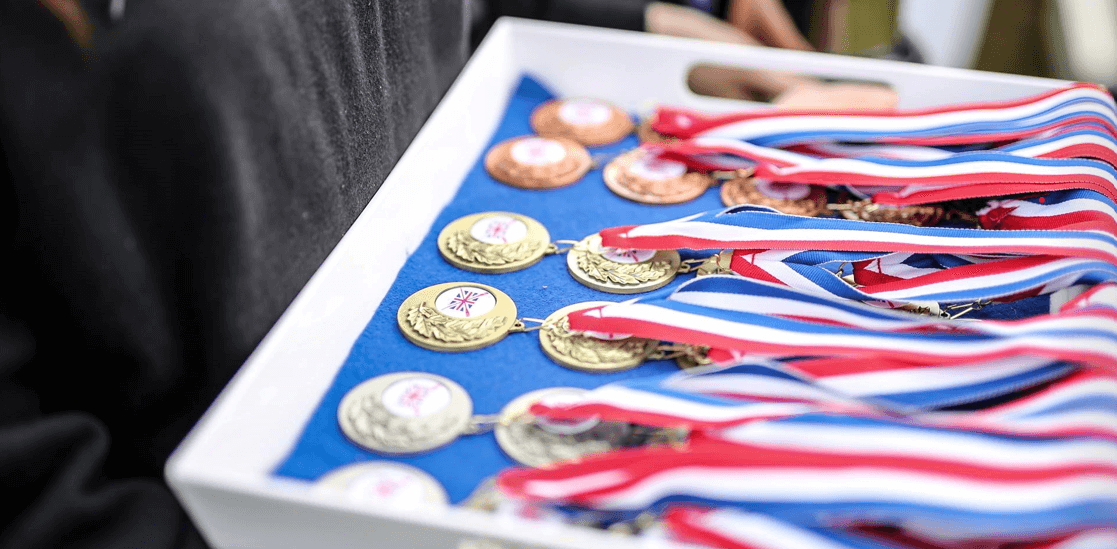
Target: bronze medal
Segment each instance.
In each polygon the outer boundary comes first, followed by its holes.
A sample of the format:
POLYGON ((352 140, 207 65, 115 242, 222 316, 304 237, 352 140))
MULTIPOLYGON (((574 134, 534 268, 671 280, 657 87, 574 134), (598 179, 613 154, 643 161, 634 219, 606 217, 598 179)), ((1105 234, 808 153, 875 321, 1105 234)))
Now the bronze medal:
POLYGON ((513 186, 528 189, 547 189, 565 186, 578 181, 591 169, 593 162, 587 150, 581 145, 569 139, 563 138, 550 138, 531 136, 522 136, 503 141, 492 148, 485 157, 485 166, 489 174, 496 179, 513 186))
POLYGON ((533 129, 541 136, 567 138, 587 146, 599 146, 615 143, 633 132, 634 125, 631 119, 625 111, 614 105, 602 101, 587 99, 557 99, 542 104, 533 111, 530 122, 533 129))
POLYGON ((655 158, 645 149, 637 149, 616 157, 605 167, 603 176, 606 186, 612 191, 622 197, 634 201, 649 204, 676 204, 690 201, 698 197, 714 183, 714 179, 708 175, 696 172, 688 172, 685 163, 675 161, 655 158))
POLYGON ((641 143, 660 144, 678 141, 681 139, 669 135, 658 132, 653 127, 654 121, 654 117, 649 116, 640 123, 636 130, 637 137, 641 143))
POLYGON ((803 216, 817 216, 827 211, 827 200, 825 191, 819 187, 810 185, 790 183, 774 183, 750 177, 738 177, 722 184, 720 192, 723 203, 727 206, 750 204, 771 207, 784 213, 803 216))

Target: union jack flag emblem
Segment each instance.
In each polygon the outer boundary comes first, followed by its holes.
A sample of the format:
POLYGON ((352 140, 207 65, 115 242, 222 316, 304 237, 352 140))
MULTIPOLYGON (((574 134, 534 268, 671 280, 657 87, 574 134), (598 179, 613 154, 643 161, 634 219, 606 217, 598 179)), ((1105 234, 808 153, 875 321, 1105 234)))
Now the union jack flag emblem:
POLYGON ((620 258, 627 259, 634 263, 640 262, 640 258, 636 249, 613 249, 611 254, 615 257, 620 258))
POLYGON ((460 289, 455 297, 449 302, 447 309, 462 312, 466 317, 470 317, 470 311, 472 307, 482 295, 483 293, 464 289, 460 289))
POLYGON ((494 239, 498 239, 502 242, 507 243, 508 233, 507 235, 509 229, 515 221, 513 220, 505 220, 501 221, 494 221, 490 222, 486 229, 486 236, 494 239))

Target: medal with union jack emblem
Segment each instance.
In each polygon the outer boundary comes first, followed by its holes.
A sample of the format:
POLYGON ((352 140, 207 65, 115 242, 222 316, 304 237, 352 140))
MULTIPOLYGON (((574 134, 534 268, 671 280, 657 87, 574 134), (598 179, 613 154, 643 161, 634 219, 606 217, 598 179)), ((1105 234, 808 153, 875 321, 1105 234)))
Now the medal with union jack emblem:
POLYGON ((373 452, 396 455, 418 453, 434 449, 449 443, 468 430, 472 417, 472 401, 464 389, 452 380, 437 375, 420 372, 397 372, 376 377, 357 385, 344 396, 338 408, 339 427, 350 441, 373 452))
POLYGON ((634 129, 634 123, 625 111, 614 105, 599 100, 587 99, 556 99, 542 104, 533 111, 531 118, 531 126, 539 135, 547 137, 566 137, 587 146, 600 146, 617 142, 629 135, 634 129))
POLYGON ((417 345, 434 351, 471 351, 491 345, 503 339, 516 325, 517 309, 512 299, 498 289, 483 284, 460 282, 452 282, 432 286, 414 293, 401 304, 397 314, 397 323, 403 335, 417 345))
POLYGON ((522 270, 535 264, 549 251, 550 235, 544 226, 530 217, 508 212, 485 212, 466 216, 449 223, 438 236, 438 248, 443 258, 455 267, 474 272, 497 274, 522 270))
POLYGON ((520 136, 506 140, 494 146, 485 156, 485 167, 489 174, 499 181, 517 187, 528 189, 544 189, 560 187, 571 184, 579 180, 591 169, 593 162, 587 150, 580 144, 570 139, 559 137, 520 136))
POLYGON ((674 250, 639 250, 602 247, 600 235, 594 234, 585 238, 572 247, 567 255, 567 263, 568 271, 575 280, 591 288, 608 293, 627 294, 646 292, 659 288, 671 282, 679 271, 681 261, 679 253, 674 250))

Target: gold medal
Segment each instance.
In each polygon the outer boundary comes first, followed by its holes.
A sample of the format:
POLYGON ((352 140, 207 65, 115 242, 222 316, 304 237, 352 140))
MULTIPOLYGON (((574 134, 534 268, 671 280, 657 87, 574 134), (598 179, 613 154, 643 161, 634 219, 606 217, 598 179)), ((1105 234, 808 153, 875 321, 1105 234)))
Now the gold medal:
POLYGON ((749 177, 738 177, 723 183, 720 192, 722 202, 727 206, 750 204, 770 207, 787 214, 814 217, 827 212, 827 199, 825 191, 820 187, 805 184, 787 183, 776 183, 749 177))
POLYGON ((522 136, 503 141, 492 148, 485 157, 485 166, 489 174, 496 179, 513 186, 528 189, 543 189, 561 187, 578 181, 591 169, 593 162, 587 150, 577 142, 564 138, 551 138, 532 136, 522 136))
POLYGON ((403 509, 415 509, 432 506, 444 506, 448 504, 448 497, 443 487, 431 476, 420 469, 400 463, 389 461, 374 461, 353 464, 337 468, 321 478, 315 484, 315 492, 321 493, 342 494, 346 500, 360 504, 387 506, 403 509))
POLYGON ((504 338, 513 328, 516 322, 517 309, 511 298, 499 290, 483 284, 460 282, 453 282, 435 285, 414 293, 401 304, 397 314, 397 322, 400 330, 407 339, 421 347, 437 351, 467 351, 479 349, 493 344, 504 338))
POLYGON ((443 258, 457 268, 480 273, 504 273, 522 270, 535 264, 547 253, 550 243, 550 235, 544 226, 530 217, 508 212, 486 212, 466 216, 453 221, 442 230, 438 238, 438 248, 443 258))
POLYGON ((650 291, 661 287, 671 282, 679 271, 681 260, 678 252, 674 250, 634 250, 605 247, 601 246, 601 238, 597 233, 587 237, 573 246, 567 256, 567 265, 569 273, 579 282, 586 286, 601 291, 618 294, 629 294, 650 291))
POLYGON ((448 444, 468 429, 472 416, 472 400, 460 385, 444 377, 422 372, 399 372, 375 377, 356 386, 344 396, 338 408, 338 422, 342 431, 349 440, 364 448, 377 453, 396 455, 420 453, 448 444))
POLYGON ((693 200, 705 192, 716 181, 711 176, 696 172, 688 172, 686 164, 676 161, 656 158, 644 149, 636 149, 614 158, 604 169, 603 176, 606 186, 612 191, 622 197, 634 201, 649 204, 676 204, 693 200))
POLYGON ((570 139, 587 146, 600 146, 617 142, 633 132, 634 125, 632 120, 625 111, 614 105, 602 101, 587 99, 556 99, 545 103, 536 108, 531 115, 531 125, 534 131, 543 137, 561 137, 570 139))
POLYGON ((575 332, 570 329, 568 315, 573 312, 590 308, 612 304, 608 302, 585 302, 561 308, 550 315, 542 324, 539 333, 541 348, 547 356, 557 363, 571 369, 601 373, 609 373, 631 369, 641 364, 657 350, 658 342, 650 339, 632 337, 624 334, 606 334, 575 332))
POLYGON ((530 392, 515 399, 502 409, 495 431, 496 440, 503 451, 511 458, 519 463, 533 467, 544 467, 555 463, 577 459, 585 456, 609 451, 621 447, 631 430, 627 425, 615 423, 604 423, 594 419, 566 422, 548 420, 531 415, 529 409, 534 403, 563 404, 580 400, 587 390, 567 387, 555 387, 530 392))

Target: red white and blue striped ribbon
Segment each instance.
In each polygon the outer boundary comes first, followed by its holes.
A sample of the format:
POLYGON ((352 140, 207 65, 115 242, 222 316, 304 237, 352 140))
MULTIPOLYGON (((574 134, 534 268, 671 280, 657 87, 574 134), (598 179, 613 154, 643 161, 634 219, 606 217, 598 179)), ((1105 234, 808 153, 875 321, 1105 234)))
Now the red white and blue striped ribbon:
POLYGON ((1100 194, 1092 191, 1078 190, 1054 192, 1026 198, 999 199, 991 200, 985 208, 977 212, 983 228, 993 230, 1097 230, 1117 235, 1117 204, 1100 194))
MULTIPOLYGON (((912 429, 886 449, 858 449, 860 437, 841 452, 769 446, 716 439, 697 434, 685 449, 655 447, 613 452, 544 469, 504 471, 498 478, 499 489, 516 496, 624 515, 659 509, 669 503, 684 502, 750 509, 801 525, 838 527, 899 526, 921 533, 940 531, 957 538, 1010 542, 1070 534, 1101 527, 1117 528, 1117 467, 1113 463, 1113 449, 1071 445, 1061 440, 1013 438, 959 432, 974 441, 965 448, 980 447, 989 454, 925 457, 918 451, 940 435, 923 436, 923 428, 912 429), (993 456, 1004 456, 1009 460, 998 462, 993 456)), ((849 427, 840 423, 832 427, 837 437, 849 427)))
POLYGON ((1107 307, 1090 307, 1014 321, 951 321, 902 313, 735 276, 708 276, 687 282, 672 291, 661 291, 644 298, 574 313, 570 317, 571 329, 627 334, 685 344, 742 350, 774 356, 815 355, 904 355, 908 361, 930 364, 988 360, 1030 354, 1113 369, 1117 361, 1117 311, 1107 307))
POLYGON ((663 525, 673 538, 679 541, 729 549, 909 549, 909 546, 892 543, 866 535, 834 529, 801 526, 766 515, 730 508, 716 508, 687 505, 675 505, 666 510, 662 516, 663 525))
POLYGON ((928 145, 946 145, 1011 141, 1042 134, 1058 128, 1088 123, 1117 134, 1117 120, 1113 98, 1103 89, 1093 84, 1078 84, 1020 100, 955 105, 944 107, 904 111, 860 112, 813 110, 758 110, 719 116, 705 116, 689 111, 663 106, 657 112, 652 128, 658 132, 681 138, 705 136, 730 138, 772 147, 781 147, 820 142, 887 143, 928 145))
POLYGON ((1095 191, 1117 201, 1117 172, 1111 164, 1089 158, 1031 158, 1018 153, 993 150, 953 154, 943 158, 914 160, 874 157, 840 158, 816 158, 724 138, 705 137, 683 142, 670 143, 649 147, 663 157, 683 162, 695 170, 734 170, 754 166, 756 178, 775 182, 864 188, 873 193, 874 201, 882 204, 906 205, 1033 192, 1084 189, 1095 191))
POLYGON ((782 364, 753 360, 726 366, 712 367, 670 375, 616 382, 593 389, 576 402, 557 404, 535 404, 531 410, 533 414, 558 419, 585 419, 594 417, 607 421, 627 422, 656 427, 686 427, 692 429, 712 429, 763 419, 779 418, 820 411, 844 411, 852 414, 909 413, 975 403, 1008 394, 1065 376, 1077 368, 1068 363, 1030 357, 1020 357, 1009 360, 925 368, 901 362, 879 361, 873 371, 829 371, 827 375, 813 378, 797 371, 799 363, 812 361, 793 361, 782 364))
MULTIPOLYGON (((1018 141, 992 150, 1014 154, 1018 156, 1033 158, 1085 158, 1103 161, 1117 168, 1117 138, 1105 131, 1091 126, 1080 125, 1055 131, 1048 135, 1018 141)), ((822 142, 795 146, 787 150, 817 158, 877 158, 921 161, 947 159, 959 152, 940 148, 915 145, 894 145, 831 143, 822 142)))
POLYGON ((1117 266, 1098 260, 1041 256, 999 258, 934 254, 889 254, 869 259, 856 259, 865 254, 850 254, 844 258, 836 253, 817 262, 811 253, 778 250, 758 251, 739 250, 734 253, 730 264, 733 271, 746 277, 785 285, 802 290, 894 308, 910 304, 927 304, 966 303, 982 300, 1010 301, 1023 297, 1049 294, 1079 284, 1091 285, 1117 281, 1117 266), (851 262, 855 281, 862 286, 854 288, 840 278, 836 271, 846 262, 851 262))
POLYGON ((600 232, 603 245, 622 248, 655 249, 819 250, 886 253, 897 252, 958 254, 964 255, 996 254, 1040 255, 1089 258, 1117 264, 1117 237, 1100 231, 1049 231, 1039 230, 993 231, 936 227, 919 227, 889 223, 870 223, 854 220, 804 217, 785 214, 766 207, 746 205, 698 214, 676 220, 645 225, 614 227, 600 232))

